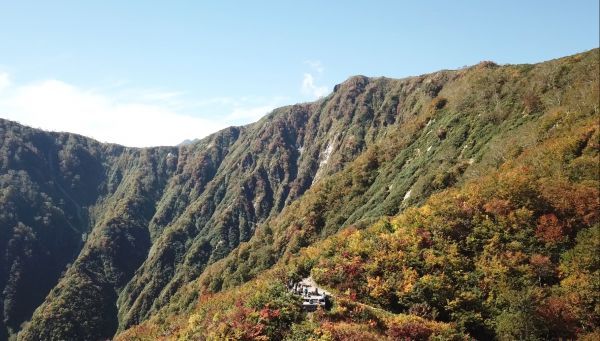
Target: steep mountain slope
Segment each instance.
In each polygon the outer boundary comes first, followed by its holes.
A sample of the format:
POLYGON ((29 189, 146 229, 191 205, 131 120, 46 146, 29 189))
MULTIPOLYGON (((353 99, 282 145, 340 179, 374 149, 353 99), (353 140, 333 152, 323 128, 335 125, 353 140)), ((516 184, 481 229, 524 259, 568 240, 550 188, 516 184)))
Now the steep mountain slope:
MULTIPOLYGON (((598 49, 588 53, 537 65, 472 69, 468 83, 479 88, 447 94, 443 88, 439 95, 447 95, 444 110, 435 110, 435 120, 464 113, 453 128, 483 120, 484 127, 467 146, 478 145, 481 139, 492 142, 461 154, 467 159, 462 181, 457 179, 453 168, 441 168, 443 183, 455 184, 455 188, 430 197, 421 208, 410 208, 391 221, 386 218, 362 231, 364 224, 350 218, 374 199, 364 193, 377 192, 378 180, 390 166, 400 175, 406 163, 395 164, 395 159, 408 149, 416 162, 428 157, 400 143, 375 144, 341 171, 322 180, 275 218, 259 228, 249 243, 244 243, 224 259, 208 267, 199 279, 182 288, 151 320, 122 333, 118 339, 188 338, 193 339, 332 339, 336 340, 423 339, 463 339, 462 332, 481 339, 512 339, 597 338, 600 312, 600 263, 598 259, 600 152, 598 49), (305 316, 293 310, 295 300, 276 287, 309 275, 336 294, 333 310, 305 316), (500 101, 488 102, 473 93, 489 93, 491 87, 500 101), (339 225, 349 228, 319 243, 339 225), (490 109, 502 118, 489 121, 490 109), (518 84, 510 84, 503 76, 513 76, 518 84), (256 275, 257 279, 240 286, 242 282, 256 275)), ((432 130, 417 129, 416 142, 432 130)), ((399 182, 384 182, 388 190, 399 182)))
POLYGON ((2 181, 0 239, 3 255, 0 271, 3 303, 3 339, 17 332, 23 322, 31 318, 18 337, 22 339, 102 339, 152 317, 190 309, 200 293, 220 291, 243 283, 304 247, 335 233, 344 226, 364 227, 384 216, 393 215, 428 198, 433 193, 482 175, 539 142, 542 137, 531 132, 547 122, 551 112, 581 112, 597 105, 598 49, 587 53, 536 65, 498 66, 487 61, 471 68, 397 80, 356 76, 337 86, 332 94, 320 101, 279 108, 255 124, 229 128, 186 146, 139 149, 101 144, 77 135, 40 132, 2 119, 0 128, 2 181))
POLYGON ((375 144, 341 171, 317 183, 298 201, 293 203, 256 233, 253 239, 230 254, 227 258, 208 268, 200 279, 204 290, 212 291, 238 284, 271 265, 287 251, 293 252, 346 226, 354 224, 359 227, 382 216, 396 214, 401 208, 420 203, 432 192, 462 182, 464 178, 476 178, 487 173, 520 154, 526 148, 539 143, 546 133, 535 133, 540 125, 549 126, 563 111, 595 110, 597 99, 597 50, 586 54, 533 66, 526 65, 497 68, 487 64, 460 71, 452 86, 448 85, 410 122, 396 126, 380 143, 375 144), (446 104, 439 109, 439 100, 446 104))
POLYGON ((540 141, 504 163, 499 169, 428 198, 422 206, 409 208, 395 218, 384 218, 363 230, 351 227, 295 253, 287 253, 272 269, 262 272, 260 277, 236 288, 216 294, 203 293, 191 310, 178 314, 160 314, 118 336, 122 340, 154 339, 159 336, 166 339, 290 339, 378 340, 427 339, 460 340, 468 334, 479 339, 555 339, 562 338, 594 340, 600 335, 600 261, 597 252, 600 245, 600 199, 598 166, 600 154, 600 128, 595 107, 587 106, 585 110, 567 115, 547 114, 545 123, 531 130, 540 141), (334 304, 330 311, 321 310, 311 315, 298 312, 299 305, 285 288, 285 284, 309 275, 333 294, 334 304))
MULTIPOLYGON (((2 181, 0 227, 3 252, 1 277, 3 305, 3 338, 18 330, 21 323, 27 320, 62 276, 59 287, 52 291, 50 297, 63 289, 72 292, 71 303, 86 308, 72 311, 82 319, 62 315, 66 325, 100 318, 107 321, 116 321, 115 313, 108 313, 115 303, 101 299, 115 295, 114 290, 127 281, 146 255, 150 242, 147 220, 153 215, 154 203, 175 164, 166 157, 175 148, 159 148, 143 150, 101 144, 89 139, 71 134, 45 133, 2 120, 0 124, 2 181)), ((111 336, 110 329, 104 323, 93 327, 104 330, 101 335, 111 336)), ((64 328, 61 320, 54 320, 64 328)))
MULTIPOLYGON (((248 241, 256 228, 275 215, 313 184, 315 180, 337 171, 391 128, 387 111, 374 111, 373 107, 385 101, 385 92, 380 90, 392 82, 383 79, 371 85, 365 77, 357 77, 347 81, 330 100, 279 109, 256 124, 248 127, 244 130, 204 191, 188 210, 167 227, 156 243, 149 258, 122 293, 120 299, 123 327, 142 320, 151 312, 167 303, 174 292, 182 285, 196 278, 203 269, 202 265, 220 259, 241 242, 248 241)), ((425 95, 421 95, 423 101, 429 100, 425 95)))

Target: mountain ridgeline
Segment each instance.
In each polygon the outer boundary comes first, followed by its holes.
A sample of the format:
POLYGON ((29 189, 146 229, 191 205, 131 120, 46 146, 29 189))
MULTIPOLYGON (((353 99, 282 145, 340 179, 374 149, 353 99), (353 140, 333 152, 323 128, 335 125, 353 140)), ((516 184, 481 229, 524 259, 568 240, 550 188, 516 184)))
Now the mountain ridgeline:
MULTIPOLYGON (((403 214, 423 205, 443 211, 450 208, 431 200, 476 183, 512 163, 574 132, 584 135, 572 152, 576 165, 560 159, 545 168, 561 168, 550 175, 578 188, 598 188, 598 49, 589 52, 533 65, 497 65, 489 61, 467 68, 401 79, 353 77, 335 87, 332 94, 315 102, 278 108, 252 125, 228 128, 202 139, 175 147, 131 148, 102 143, 74 134, 45 132, 0 119, 0 275, 1 300, 0 340, 14 338, 25 340, 98 340, 117 336, 126 339, 168 337, 211 338, 206 327, 215 332, 212 339, 235 338, 305 339, 323 337, 342 339, 349 337, 333 327, 342 322, 373 330, 362 337, 415 338, 422 330, 389 323, 398 316, 416 316, 409 323, 429 328, 429 335, 501 337, 509 322, 465 322, 440 303, 422 302, 417 294, 408 299, 398 293, 377 296, 364 288, 403 284, 391 274, 407 272, 410 261, 402 268, 386 268, 367 281, 349 277, 346 284, 324 275, 346 260, 335 252, 354 252, 340 241, 325 255, 315 255, 314 245, 329 245, 351 231, 370 231, 370 238, 387 239, 377 224, 387 217, 399 215, 389 229, 412 236, 403 214), (308 274, 340 295, 337 304, 345 305, 335 317, 321 315, 321 322, 310 320, 291 303, 272 315, 264 310, 293 297, 260 281, 285 281, 308 274), (211 326, 217 313, 226 322, 229 307, 214 307, 213 296, 241 309, 257 309, 257 317, 279 321, 276 328, 255 320, 253 326, 264 324, 254 335, 236 334, 234 326, 211 326), (371 315, 375 327, 349 312, 360 308, 394 315, 371 315), (247 298, 257 287, 274 297, 247 298), (254 304, 245 308, 233 303, 236 299, 254 304), (421 315, 414 313, 418 303, 423 303, 421 315), (294 313, 284 320, 282 311, 294 313), (166 328, 172 321, 177 330, 166 328)), ((555 264, 576 248, 576 233, 597 228, 598 216, 588 212, 599 204, 589 197, 579 212, 559 214, 550 210, 552 201, 544 202, 545 226, 555 224, 549 213, 570 221, 570 233, 562 244, 535 251, 555 264)), ((590 321, 575 318, 572 334, 559 335, 544 324, 534 337, 572 337, 592 332, 595 319, 590 321)), ((479 314, 493 321, 501 313, 491 308, 479 314)), ((461 262, 464 274, 476 273, 477 265, 461 262)), ((442 220, 436 224, 424 223, 421 234, 445 224, 442 220)), ((503 246, 518 242, 508 235, 496 241, 503 246)), ((412 274, 420 278, 431 274, 424 268, 412 274)), ((510 210, 500 202, 490 212, 510 210)), ((545 282, 549 287, 559 282, 557 275, 545 282)), ((597 274, 597 263, 586 271, 597 274)), ((532 252, 528 241, 518 240, 532 252)), ((516 207, 531 208, 531 201, 516 207)), ((445 244, 449 252, 461 252, 445 244)))

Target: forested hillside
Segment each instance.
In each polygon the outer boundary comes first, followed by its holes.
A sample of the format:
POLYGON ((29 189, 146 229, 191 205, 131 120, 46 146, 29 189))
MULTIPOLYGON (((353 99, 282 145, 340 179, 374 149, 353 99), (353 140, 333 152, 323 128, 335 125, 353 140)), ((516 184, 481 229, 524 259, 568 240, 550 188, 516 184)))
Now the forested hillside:
POLYGON ((59 293, 71 295, 69 305, 77 308, 66 314, 53 315, 53 328, 75 328, 109 336, 110 330, 116 328, 116 313, 114 309, 115 292, 124 285, 145 258, 151 243, 148 222, 154 214, 156 201, 176 165, 168 156, 175 148, 133 149, 112 145, 104 145, 80 136, 69 134, 45 133, 2 120, 0 124, 2 182, 0 224, 0 244, 4 251, 0 264, 3 305, 3 338, 19 330, 21 324, 31 318, 32 311, 42 303, 54 286, 48 300, 59 293), (103 321, 96 324, 88 321, 103 321))
POLYGON ((0 285, 3 305, 0 339, 18 336, 22 340, 110 338, 122 331, 121 339, 169 337, 332 339, 390 339, 439 337, 516 338, 574 337, 592 333, 599 323, 598 260, 592 251, 598 238, 599 55, 597 50, 535 65, 499 66, 489 61, 467 68, 402 79, 354 77, 336 86, 333 93, 319 101, 278 108, 258 122, 242 127, 231 127, 193 143, 179 146, 138 149, 104 144, 73 134, 43 132, 0 119, 0 285), (307 316, 282 284, 308 274, 337 294, 333 310, 307 316))

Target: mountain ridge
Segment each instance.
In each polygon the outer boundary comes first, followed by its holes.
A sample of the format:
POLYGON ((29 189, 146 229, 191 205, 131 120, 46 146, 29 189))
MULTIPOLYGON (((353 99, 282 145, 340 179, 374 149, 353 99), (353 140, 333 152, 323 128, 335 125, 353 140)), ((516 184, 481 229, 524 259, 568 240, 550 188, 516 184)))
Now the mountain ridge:
MULTIPOLYGON (((354 76, 336 86, 332 94, 315 102, 277 108, 257 122, 241 127, 229 127, 187 146, 133 148, 101 143, 72 134, 41 132, 0 119, 4 175, 2 203, 8 213, 0 218, 8 240, 0 240, 4 246, 24 234, 42 240, 43 225, 68 233, 64 225, 78 226, 72 232, 69 254, 78 254, 77 260, 63 255, 56 269, 69 268, 61 279, 57 269, 43 288, 54 287, 46 296, 47 289, 36 289, 45 299, 19 337, 23 339, 97 338, 110 337, 165 310, 173 310, 173 301, 194 301, 188 291, 220 291, 248 281, 278 262, 278 258, 333 234, 348 224, 367 225, 380 217, 395 214, 426 199, 432 193, 460 183, 497 164, 511 147, 534 143, 527 137, 510 140, 510 130, 534 127, 555 99, 571 95, 565 84, 589 91, 581 82, 584 68, 594 66, 595 51, 533 65, 496 65, 487 61, 468 68, 397 79, 354 76), (19 197, 34 202, 50 202, 45 217, 19 225, 24 215, 11 206, 19 197), (27 193, 11 194, 19 181, 26 183, 27 193), (519 82, 534 84, 537 89, 530 97, 519 82), (34 169, 46 170, 48 176, 36 175, 34 169), (79 233, 89 233, 83 246, 79 233), (556 83, 543 91, 547 79, 556 83), (293 210, 307 215, 296 216, 293 210)), ((40 256, 15 255, 2 260, 4 337, 15 334, 30 312, 18 312, 20 296, 9 294, 25 284, 30 268, 18 264, 40 256)), ((28 307, 41 304, 38 297, 28 307)))

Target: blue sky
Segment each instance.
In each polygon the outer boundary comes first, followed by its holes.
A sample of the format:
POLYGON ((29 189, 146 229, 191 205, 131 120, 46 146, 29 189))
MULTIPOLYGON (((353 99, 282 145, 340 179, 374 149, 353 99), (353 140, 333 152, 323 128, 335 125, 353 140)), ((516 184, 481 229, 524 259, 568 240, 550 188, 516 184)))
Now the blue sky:
POLYGON ((105 141, 134 146, 175 144, 187 138, 202 137, 228 125, 238 125, 255 121, 274 107, 313 100, 328 93, 335 85, 354 75, 401 77, 460 67, 488 59, 501 63, 532 63, 588 50, 599 45, 598 0, 562 1, 296 1, 94 1, 24 1, 0 1, 0 116, 45 129, 77 132, 105 141))

